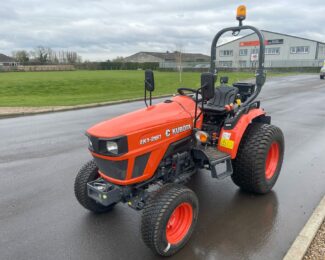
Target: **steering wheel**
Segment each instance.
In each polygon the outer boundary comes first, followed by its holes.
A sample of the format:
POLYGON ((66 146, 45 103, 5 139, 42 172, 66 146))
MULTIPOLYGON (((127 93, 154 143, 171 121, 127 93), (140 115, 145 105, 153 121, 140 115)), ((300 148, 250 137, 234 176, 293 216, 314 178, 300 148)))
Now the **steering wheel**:
MULTIPOLYGON (((197 93, 197 90, 195 89, 187 88, 181 87, 183 88, 178 88, 177 91, 180 95, 185 95, 184 91, 188 91, 191 92, 195 94, 197 93)), ((203 101, 202 100, 202 97, 197 99, 196 101, 195 97, 196 96, 192 97, 194 101, 199 102, 203 101)))

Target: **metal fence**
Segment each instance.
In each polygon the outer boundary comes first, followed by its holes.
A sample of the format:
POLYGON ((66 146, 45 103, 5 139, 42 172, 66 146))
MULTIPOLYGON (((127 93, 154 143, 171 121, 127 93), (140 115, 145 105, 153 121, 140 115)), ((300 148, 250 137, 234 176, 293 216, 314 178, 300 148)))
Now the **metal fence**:
POLYGON ((181 64, 177 62, 160 62, 159 64, 159 68, 162 69, 170 69, 174 70, 187 69, 200 69, 209 68, 210 66, 210 62, 182 62, 181 64))
POLYGON ((278 68, 283 67, 322 67, 324 60, 272 60, 274 61, 270 60, 269 61, 265 61, 265 67, 269 67, 270 68, 274 67, 278 68))
MULTIPOLYGON (((324 63, 324 60, 265 60, 265 67, 268 68, 315 68, 322 67, 324 63)), ((180 64, 176 62, 159 62, 159 68, 162 69, 178 70, 183 69, 208 69, 210 66, 210 62, 183 62, 180 64)), ((229 61, 223 61, 219 60, 217 63, 217 67, 222 68, 256 68, 258 63, 257 61, 245 61, 239 60, 233 61, 227 60, 229 61)))

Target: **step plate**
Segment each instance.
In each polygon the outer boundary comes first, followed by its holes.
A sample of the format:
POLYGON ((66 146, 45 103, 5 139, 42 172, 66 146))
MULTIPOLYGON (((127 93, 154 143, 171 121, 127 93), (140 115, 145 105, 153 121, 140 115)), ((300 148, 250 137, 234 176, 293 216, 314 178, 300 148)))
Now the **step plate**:
POLYGON ((201 147, 196 149, 196 151, 202 153, 209 165, 209 169, 211 170, 211 175, 213 178, 222 179, 231 175, 232 175, 233 171, 231 159, 231 156, 228 154, 220 151, 215 147, 210 147, 201 147), (220 164, 225 164, 225 170, 220 171, 219 167, 216 166, 220 164))

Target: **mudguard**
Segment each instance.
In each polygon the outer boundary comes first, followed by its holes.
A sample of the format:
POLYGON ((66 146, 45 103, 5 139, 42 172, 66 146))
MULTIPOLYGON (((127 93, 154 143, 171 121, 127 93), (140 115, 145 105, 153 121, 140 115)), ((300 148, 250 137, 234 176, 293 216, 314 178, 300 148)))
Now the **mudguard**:
POLYGON ((232 129, 228 129, 222 128, 219 139, 218 144, 218 150, 230 154, 232 160, 236 157, 239 145, 242 138, 246 129, 251 122, 255 119, 257 118, 265 115, 265 111, 259 108, 254 108, 256 109, 251 109, 247 114, 243 114, 236 124, 232 129))

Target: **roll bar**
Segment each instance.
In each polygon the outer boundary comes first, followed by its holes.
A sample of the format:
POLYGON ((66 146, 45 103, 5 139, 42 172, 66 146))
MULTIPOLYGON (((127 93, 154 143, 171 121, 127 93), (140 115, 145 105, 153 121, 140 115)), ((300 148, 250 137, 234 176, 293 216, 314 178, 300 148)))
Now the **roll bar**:
POLYGON ((241 30, 250 30, 254 31, 257 35, 259 39, 260 45, 258 57, 259 57, 258 62, 258 68, 256 71, 256 87, 255 92, 241 105, 244 106, 252 102, 259 94, 263 85, 264 85, 266 78, 266 74, 264 69, 265 49, 265 42, 263 34, 256 28, 252 26, 244 25, 240 22, 240 25, 235 27, 224 28, 216 34, 212 42, 211 49, 211 55, 210 72, 216 74, 217 74, 216 63, 217 65, 217 57, 216 53, 217 43, 221 36, 225 33, 229 31, 233 31, 233 35, 237 35, 239 34, 241 30))

